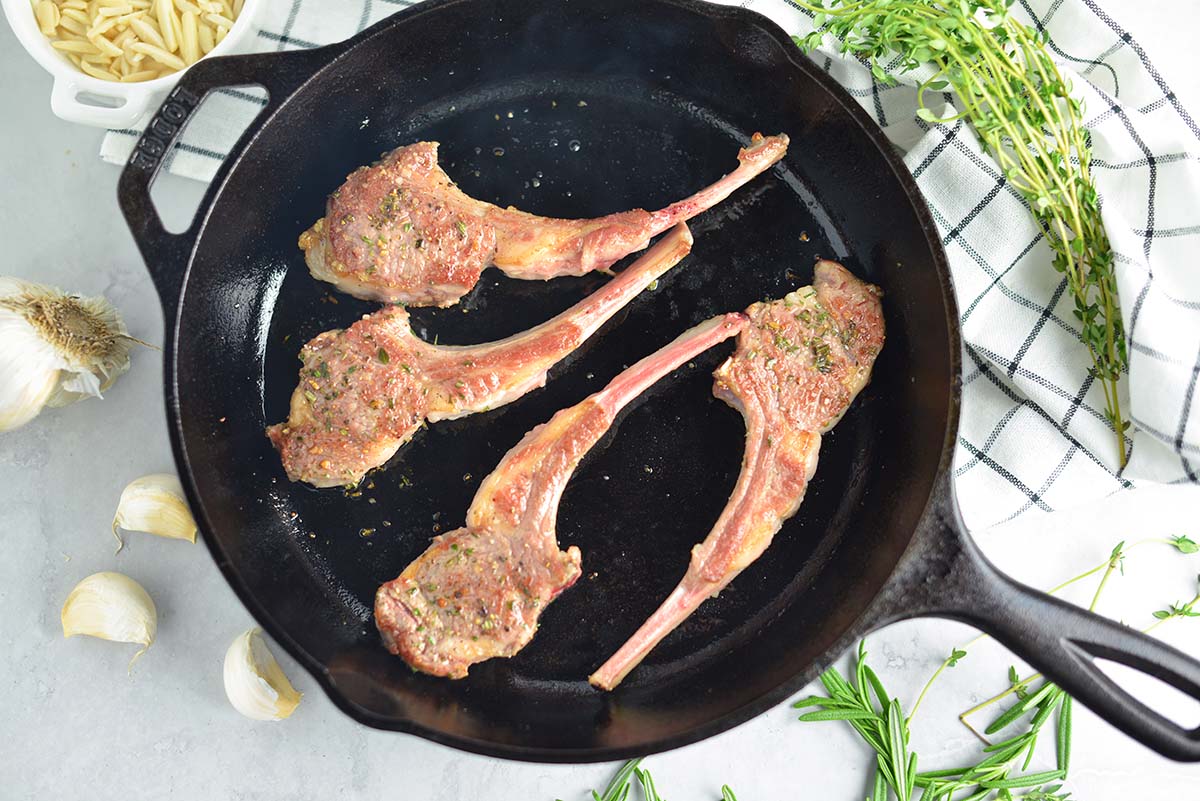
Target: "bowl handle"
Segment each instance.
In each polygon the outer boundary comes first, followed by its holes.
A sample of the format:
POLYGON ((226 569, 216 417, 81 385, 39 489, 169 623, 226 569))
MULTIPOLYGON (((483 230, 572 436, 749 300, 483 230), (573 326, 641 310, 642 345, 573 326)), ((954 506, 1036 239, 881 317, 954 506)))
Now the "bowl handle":
POLYGON ((186 266, 216 192, 251 141, 294 92, 342 50, 342 43, 316 49, 202 59, 190 68, 170 92, 135 145, 118 181, 118 202, 158 292, 164 310, 166 336, 171 338, 186 266), (223 87, 259 85, 269 93, 266 104, 236 142, 218 170, 187 230, 172 234, 164 226, 150 197, 151 187, 173 145, 208 93, 223 87))
POLYGON ((911 545, 878 602, 874 627, 883 623, 915 616, 940 616, 966 622, 985 631, 1109 723, 1163 755, 1179 761, 1200 762, 1200 726, 1187 730, 1144 704, 1114 682, 1096 665, 1096 658, 1108 659, 1154 677, 1200 701, 1200 661, 1147 635, 1022 584, 1002 573, 983 556, 964 527, 948 476, 943 476, 911 545))
POLYGON ((153 92, 133 84, 121 84, 124 91, 121 95, 108 95, 102 91, 92 90, 82 91, 76 81, 59 76, 54 82, 51 94, 51 107, 54 114, 65 121, 112 129, 123 129, 133 126, 146 112, 153 97, 153 92), (92 97, 110 101, 113 105, 99 105, 82 101, 81 97, 92 97))

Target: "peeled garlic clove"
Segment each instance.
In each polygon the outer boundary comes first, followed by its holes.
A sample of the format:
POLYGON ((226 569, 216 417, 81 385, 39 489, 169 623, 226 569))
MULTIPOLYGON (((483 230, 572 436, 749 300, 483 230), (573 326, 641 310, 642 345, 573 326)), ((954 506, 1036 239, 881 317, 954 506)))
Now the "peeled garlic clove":
POLYGON ((257 720, 279 720, 289 717, 299 704, 302 694, 294 689, 267 646, 258 627, 245 632, 234 640, 226 652, 224 663, 224 684, 227 696, 234 708, 247 717, 257 720))
MULTIPOLYGON (((13 326, 7 325, 3 309, 0 307, 0 375, 5 376, 5 380, 0 382, 0 432, 11 430, 21 426, 33 419, 47 403, 58 383, 59 370, 48 366, 44 361, 6 358, 6 352, 12 351, 12 346, 5 344, 12 333, 13 326)), ((19 338, 25 332, 20 332, 15 335, 19 338)))
POLYGON ((130 665, 149 648, 155 638, 157 627, 157 614, 155 605, 143 587, 131 578, 117 572, 99 572, 87 577, 77 584, 66 599, 61 615, 64 637, 85 635, 116 642, 140 643, 143 647, 130 661, 130 665))
POLYGON ((55 288, 0 275, 0 432, 11 430, 31 420, 46 406, 63 406, 88 397, 98 397, 130 366, 129 349, 136 340, 130 337, 118 312, 102 297, 85 298, 66 294, 55 288))
POLYGON ((152 474, 134 480, 123 490, 112 526, 113 533, 119 543, 118 552, 123 545, 119 533, 119 529, 144 532, 163 537, 181 539, 195 543, 197 527, 186 501, 181 483, 176 476, 169 474, 152 474))

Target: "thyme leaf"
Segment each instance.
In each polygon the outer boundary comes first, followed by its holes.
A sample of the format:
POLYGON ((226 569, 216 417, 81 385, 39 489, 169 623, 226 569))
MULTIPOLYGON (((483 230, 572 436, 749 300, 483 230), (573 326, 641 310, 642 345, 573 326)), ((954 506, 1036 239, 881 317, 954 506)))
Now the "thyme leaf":
POLYGON ((1082 105, 1071 93, 1071 84, 1059 71, 1048 45, 1048 34, 1028 27, 1009 14, 1011 0, 794 0, 794 5, 814 13, 815 31, 794 41, 804 50, 814 50, 828 33, 842 53, 867 62, 877 82, 895 84, 895 76, 932 64, 933 74, 919 85, 917 117, 929 124, 946 124, 965 118, 974 128, 985 150, 995 159, 1005 179, 1024 199, 1053 253, 1052 268, 1064 275, 1072 298, 1081 341, 1092 360, 1090 370, 1105 395, 1105 416, 1115 435, 1121 468, 1126 462, 1125 432, 1130 424, 1122 412, 1118 390, 1119 378, 1128 371, 1128 355, 1114 272, 1114 254, 1101 219, 1099 198, 1091 172, 1092 144, 1082 124, 1082 105), (953 91, 960 113, 940 118, 926 103, 927 92, 953 91))

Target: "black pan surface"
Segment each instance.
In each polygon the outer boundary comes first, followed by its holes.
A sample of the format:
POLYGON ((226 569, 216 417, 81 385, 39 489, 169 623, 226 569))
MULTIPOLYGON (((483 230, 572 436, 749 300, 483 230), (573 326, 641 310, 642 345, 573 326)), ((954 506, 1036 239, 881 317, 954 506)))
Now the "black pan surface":
MULTIPOLYGON (((866 607, 907 541, 846 536, 856 531, 912 531, 928 498, 946 432, 952 367, 941 285, 925 229, 893 165, 840 94, 760 17, 669 2, 494 4, 492 15, 449 2, 413 8, 321 71, 270 119, 215 193, 182 290, 174 358, 180 441, 218 558, 254 598, 259 613, 377 725, 413 730, 480 751, 556 759, 643 751, 653 742, 678 743, 738 721, 781 694, 866 607), (286 416, 302 342, 376 308, 312 281, 295 241, 349 171, 410 140, 440 140, 443 166, 469 195, 548 215, 578 217, 671 203, 734 168, 737 150, 757 131, 792 135, 787 159, 692 224, 697 245, 686 259, 553 374, 546 388, 499 410, 428 428, 353 494, 289 483, 262 429, 286 416), (733 348, 727 343, 665 380, 631 410, 578 470, 559 509, 559 541, 583 549, 584 578, 546 611, 539 634, 518 657, 480 664, 458 683, 415 674, 380 648, 371 613, 374 591, 420 553, 437 532, 460 527, 476 486, 525 431, 601 387, 616 373, 697 322, 809 283, 817 257, 834 258, 887 290, 888 343, 870 386, 821 449, 821 466, 800 514, 783 528, 768 555, 679 628, 613 695, 590 689, 585 678, 645 619, 683 574, 691 547, 708 533, 736 480, 743 444, 743 420, 711 394, 712 370, 733 348), (913 423, 889 427, 885 418, 898 413, 913 423)), ((607 280, 601 275, 543 283, 516 282, 492 270, 459 307, 414 312, 416 332, 443 343, 485 342, 540 324, 607 280)))
MULTIPOLYGON (((973 619, 995 605, 995 620, 1018 620, 1001 588, 980 602, 930 600, 934 580, 980 593, 1001 579, 962 581, 969 544, 924 547, 928 576, 908 568, 888 582, 917 531, 955 532, 957 519, 945 483, 957 418, 958 339, 946 261, 914 184, 866 114, 771 23, 750 11, 687 1, 433 0, 403 12, 345 43, 314 51, 206 60, 188 72, 143 138, 122 177, 121 201, 164 299, 169 331, 166 384, 172 439, 190 498, 214 558, 251 611, 350 715, 373 726, 407 731, 468 750, 505 757, 560 761, 608 759, 670 748, 722 731, 768 708, 804 685, 856 635, 889 619, 925 611, 973 619), (295 242, 348 172, 398 145, 438 139, 444 168, 470 195, 547 215, 580 217, 667 204, 727 173, 754 131, 792 136, 786 160, 693 222, 694 252, 552 374, 548 386, 504 408, 427 429, 356 491, 316 490, 288 482, 262 430, 285 417, 303 342, 374 309, 311 279, 295 242), (548 609, 536 639, 515 658, 476 665, 462 682, 416 674, 381 648, 371 615, 374 591, 423 551, 434 534, 460 526, 477 485, 521 435, 699 321, 808 284, 818 257, 834 258, 883 288, 888 340, 870 385, 823 444, 818 471, 799 514, 784 525, 768 553, 662 643, 614 694, 596 692, 585 681, 672 589, 724 505, 739 469, 744 429, 739 415, 711 397, 711 371, 732 348, 729 342, 677 371, 638 402, 580 467, 562 501, 559 540, 583 551, 584 577, 548 609), (219 85, 266 85, 271 102, 213 184, 193 228, 178 237, 163 231, 146 193, 162 155, 205 92, 219 85)), ((492 269, 458 308, 413 312, 419 335, 445 343, 483 342, 524 330, 552 316, 604 283, 602 274, 540 283, 510 281, 492 269)))
MULTIPOLYGON (((220 190, 197 245, 181 308, 177 363, 180 431, 212 529, 238 575, 303 649, 333 670, 332 680, 368 683, 403 720, 504 749, 636 748, 694 730, 701 721, 741 715, 811 659, 857 611, 815 580, 825 570, 859 578, 864 606, 887 571, 887 548, 847 534, 892 526, 910 532, 924 506, 945 433, 950 364, 939 284, 923 229, 889 162, 788 43, 737 18, 715 21, 686 7, 659 3, 651 15, 626 5, 543 4, 539 14, 481 13, 478 4, 452 3, 376 35, 321 73, 268 123, 220 190), (442 143, 441 163, 467 194, 543 214, 584 217, 669 203, 727 173, 754 131, 789 133, 793 143, 786 161, 692 223, 696 244, 692 254, 553 374, 546 388, 500 410, 428 428, 353 494, 289 484, 262 429, 285 417, 303 342, 374 309, 311 279, 295 242, 348 172, 399 145, 428 138, 442 143), (423 551, 435 533, 460 526, 477 485, 521 435, 697 322, 808 283, 817 257, 838 258, 857 274, 888 288, 888 344, 870 387, 823 446, 819 471, 800 514, 783 528, 769 554, 679 628, 611 697, 588 688, 586 677, 632 633, 682 576, 692 546, 706 535, 727 499, 740 465, 744 429, 739 415, 711 396, 711 371, 733 347, 716 348, 655 388, 588 457, 565 493, 558 524, 561 543, 583 549, 585 578, 550 607, 533 642, 518 657, 477 665, 461 683, 417 675, 381 650, 371 615, 374 591, 423 551), (887 409, 941 406, 907 426, 886 426, 887 409), (886 486, 886 472, 926 479, 886 486), (903 366, 929 365, 919 384, 903 366)), ((417 333, 444 343, 483 342, 521 331, 561 311, 607 280, 601 275, 531 284, 490 272, 459 308, 414 311, 417 333)))

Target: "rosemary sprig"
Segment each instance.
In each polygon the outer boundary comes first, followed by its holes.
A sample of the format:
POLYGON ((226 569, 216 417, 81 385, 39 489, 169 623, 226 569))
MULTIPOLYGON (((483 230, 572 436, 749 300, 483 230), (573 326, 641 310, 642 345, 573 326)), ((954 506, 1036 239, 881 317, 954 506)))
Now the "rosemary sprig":
POLYGON ((878 677, 866 662, 865 643, 860 643, 856 661, 853 681, 848 681, 833 667, 819 677, 828 695, 804 698, 792 704, 795 708, 822 707, 801 715, 799 719, 806 722, 841 720, 850 724, 875 751, 877 756, 874 798, 882 800, 887 798, 884 788, 890 788, 900 801, 910 801, 917 770, 917 757, 908 747, 908 719, 904 717, 898 700, 888 695, 878 677))
MULTIPOLYGON (((618 771, 609 783, 602 795, 592 790, 593 801, 626 801, 629 795, 631 787, 631 782, 635 775, 639 773, 639 766, 642 760, 640 758, 627 761, 618 771)), ((647 796, 647 801, 655 801, 657 800, 647 796)))
MULTIPOLYGON (((960 719, 985 745, 979 762, 962 767, 916 772, 917 756, 908 746, 908 731, 915 714, 937 678, 967 656, 970 647, 988 635, 983 635, 953 650, 925 684, 907 717, 903 717, 897 700, 890 696, 866 661, 865 643, 860 645, 851 681, 833 667, 820 676, 827 695, 803 698, 792 706, 811 710, 800 715, 800 721, 845 720, 876 753, 876 772, 871 801, 911 801, 915 787, 922 791, 918 801, 1066 801, 1070 795, 1061 789, 1070 767, 1073 701, 1061 688, 1036 674, 1020 678, 1015 668, 1009 667, 1009 689, 960 714, 960 719), (1055 768, 1027 773, 1041 736, 1051 721, 1055 748, 1055 768), (980 733, 968 722, 970 717, 1013 695, 1017 701, 1003 711, 980 733), (987 737, 1015 728, 1015 733, 994 743, 987 737)), ((1187 555, 1200 550, 1186 535, 1167 539, 1148 539, 1129 545, 1118 543, 1104 562, 1052 588, 1052 593, 1101 573, 1089 607, 1094 612, 1112 574, 1123 571, 1126 556, 1134 549, 1152 543, 1166 544, 1187 555)), ((1151 631, 1169 619, 1200 616, 1200 589, 1193 598, 1154 613, 1155 621, 1143 631, 1151 631)))
MULTIPOLYGON (((641 758, 627 761, 617 772, 607 786, 602 794, 593 790, 591 794, 594 801, 627 801, 636 781, 641 790, 643 801, 666 801, 659 795, 650 771, 640 768, 641 758)), ((729 785, 722 785, 721 790, 721 801, 738 801, 729 785)))
POLYGON ((1113 268, 1113 252, 1101 219, 1099 199, 1090 171, 1091 143, 1081 121, 1081 107, 1046 47, 1047 36, 1024 25, 1007 13, 1012 0, 794 0, 796 5, 814 12, 817 30, 795 42, 806 51, 818 47, 826 32, 837 39, 840 51, 867 60, 877 81, 895 82, 884 65, 896 60, 900 74, 929 64, 934 73, 918 86, 919 118, 940 124, 967 119, 1011 186, 1023 196, 1054 254, 1053 269, 1065 274, 1080 327, 1080 338, 1092 360, 1091 374, 1100 382, 1105 398, 1105 416, 1116 434, 1120 467, 1126 464, 1124 432, 1130 427, 1122 412, 1118 390, 1119 377, 1128 370, 1128 357, 1113 268), (949 118, 938 118, 926 104, 925 94, 949 89, 956 94, 962 112, 949 118))

